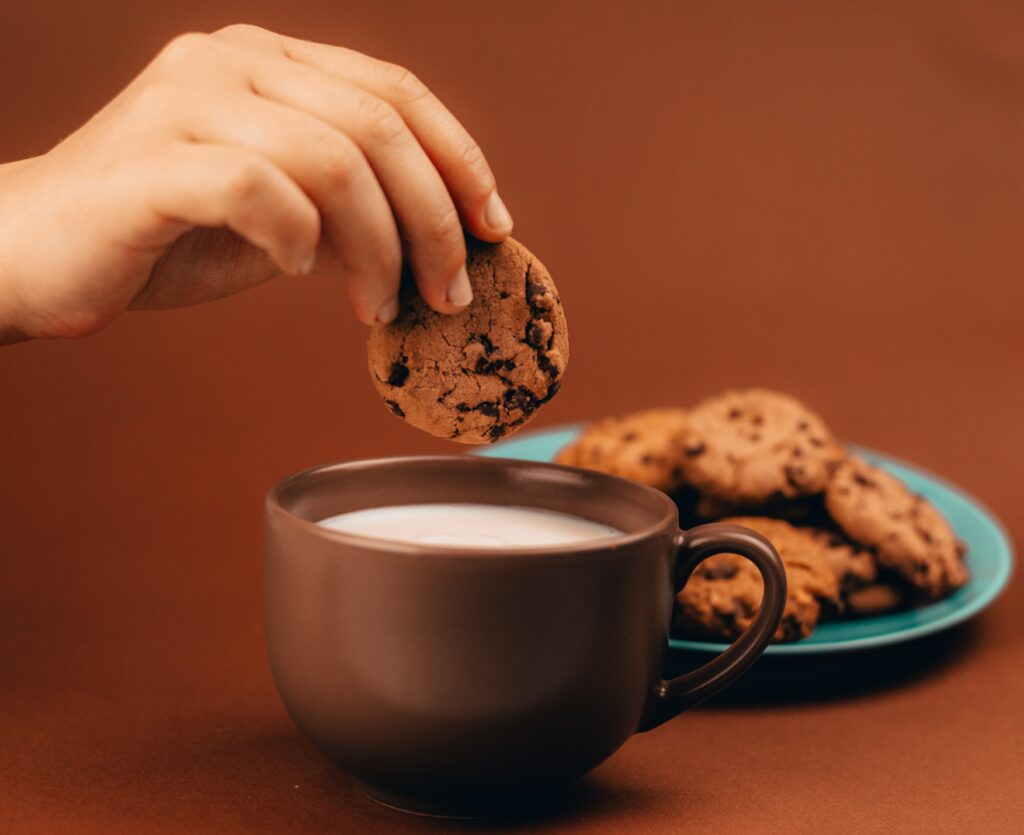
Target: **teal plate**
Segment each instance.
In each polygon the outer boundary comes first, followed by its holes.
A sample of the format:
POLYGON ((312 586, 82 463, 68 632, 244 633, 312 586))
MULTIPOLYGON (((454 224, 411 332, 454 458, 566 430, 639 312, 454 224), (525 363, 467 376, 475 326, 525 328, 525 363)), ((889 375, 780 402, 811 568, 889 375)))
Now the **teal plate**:
MULTIPOLYGON (((949 597, 927 606, 866 619, 821 624, 808 638, 795 643, 772 645, 765 652, 770 655, 793 655, 842 652, 883 646, 915 639, 951 627, 972 617, 991 603, 1005 587, 1010 577, 1013 563, 1013 549, 1005 530, 993 514, 966 492, 936 476, 910 464, 869 449, 858 448, 858 452, 877 465, 904 480, 910 488, 928 498, 951 522, 957 534, 968 545, 967 562, 971 576, 968 583, 949 597)), ((486 456, 546 462, 552 460, 556 452, 579 433, 581 425, 573 425, 526 433, 496 444, 479 453, 486 456)), ((672 649, 719 653, 728 645, 718 643, 671 639, 668 643, 672 649)))

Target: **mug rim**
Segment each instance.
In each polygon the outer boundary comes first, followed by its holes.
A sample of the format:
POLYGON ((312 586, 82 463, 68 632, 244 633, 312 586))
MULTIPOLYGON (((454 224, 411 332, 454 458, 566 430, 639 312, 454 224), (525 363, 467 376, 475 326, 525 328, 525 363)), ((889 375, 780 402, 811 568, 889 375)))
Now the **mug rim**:
MULTIPOLYGON (((678 507, 666 494, 654 488, 603 472, 547 462, 526 461, 519 459, 491 457, 485 458, 464 454, 391 456, 314 465, 279 479, 267 492, 264 505, 266 512, 280 516, 307 533, 337 543, 381 552, 464 559, 525 558, 540 556, 580 554, 597 550, 616 550, 644 541, 668 529, 679 532, 678 507), (322 473, 398 466, 421 463, 450 464, 496 470, 503 469, 563 471, 571 472, 593 482, 609 484, 618 490, 628 490, 647 497, 665 511, 658 520, 634 532, 550 545, 492 548, 443 544, 418 543, 359 534, 330 528, 294 513, 283 504, 281 496, 286 490, 322 473)), ((540 510, 548 509, 537 505, 524 504, 519 507, 540 510)), ((434 502, 405 502, 401 504, 430 504, 434 502)), ((372 508, 394 506, 383 503, 372 508)), ((489 504, 483 501, 472 503, 489 504)))

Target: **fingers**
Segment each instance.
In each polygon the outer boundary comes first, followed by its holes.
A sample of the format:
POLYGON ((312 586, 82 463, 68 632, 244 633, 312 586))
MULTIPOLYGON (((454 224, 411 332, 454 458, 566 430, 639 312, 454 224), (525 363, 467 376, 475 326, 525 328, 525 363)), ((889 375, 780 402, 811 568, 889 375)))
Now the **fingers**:
POLYGON ((497 192, 494 176, 480 148, 451 112, 410 72, 401 67, 374 59, 352 50, 293 39, 254 26, 230 26, 217 33, 216 37, 244 45, 272 51, 293 61, 310 66, 356 85, 391 104, 403 118, 444 180, 465 225, 474 236, 487 241, 500 241, 512 232, 512 219, 497 192))
POLYGON ((155 225, 169 240, 152 242, 167 244, 180 234, 180 229, 167 229, 166 219, 177 221, 183 226, 228 227, 255 246, 266 251, 284 272, 303 274, 311 271, 320 234, 319 214, 311 201, 285 173, 258 154, 249 151, 199 144, 175 143, 155 157, 147 168, 147 181, 135 183, 141 196, 139 202, 157 214, 160 222, 155 225))
POLYGON ((365 154, 388 200, 400 227, 417 285, 428 304, 443 312, 454 312, 473 298, 465 266, 466 252, 463 232, 457 211, 441 177, 406 123, 392 106, 359 87, 310 67, 282 58, 252 62, 250 82, 258 95, 314 117, 351 137, 365 154))
POLYGON ((348 137, 313 116, 256 96, 237 96, 226 108, 218 98, 192 108, 184 128, 199 142, 235 146, 263 156, 288 175, 319 208, 325 232, 344 271, 352 303, 360 320, 367 324, 391 319, 399 283, 402 257, 401 244, 392 211, 378 181, 360 148, 348 137))

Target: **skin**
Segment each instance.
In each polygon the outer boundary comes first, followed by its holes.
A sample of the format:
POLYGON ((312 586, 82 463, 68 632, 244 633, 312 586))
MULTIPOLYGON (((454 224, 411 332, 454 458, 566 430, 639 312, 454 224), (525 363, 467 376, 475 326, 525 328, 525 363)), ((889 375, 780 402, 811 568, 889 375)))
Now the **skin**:
POLYGON ((44 155, 0 167, 0 343, 32 338, 85 336, 99 330, 127 309, 160 309, 198 304, 245 290, 282 274, 334 273, 344 276, 356 316, 366 324, 391 321, 397 313, 397 294, 404 257, 426 302, 442 313, 455 313, 471 301, 463 227, 479 239, 496 242, 510 235, 513 221, 497 193, 494 177, 478 145, 439 100, 409 70, 343 48, 297 40, 249 25, 234 25, 211 34, 186 34, 173 39, 129 86, 81 128, 44 155))

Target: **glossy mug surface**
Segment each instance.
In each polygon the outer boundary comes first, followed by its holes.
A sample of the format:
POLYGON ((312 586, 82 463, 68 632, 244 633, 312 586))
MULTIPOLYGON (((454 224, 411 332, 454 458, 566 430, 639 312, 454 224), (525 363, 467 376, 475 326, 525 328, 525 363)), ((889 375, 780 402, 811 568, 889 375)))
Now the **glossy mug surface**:
POLYGON ((265 518, 265 609, 269 660, 281 698, 298 727, 326 754, 354 774, 371 797, 401 808, 427 813, 471 816, 501 812, 503 805, 571 780, 600 764, 637 731, 647 731, 730 684, 761 655, 782 615, 786 585, 784 569, 772 546, 758 534, 737 526, 714 524, 680 532, 675 504, 662 493, 613 476, 550 464, 457 456, 373 460, 313 468, 284 479, 268 493, 265 518), (570 514, 618 529, 619 535, 546 546, 473 548, 396 541, 330 529, 317 522, 339 514, 371 508, 425 503, 467 503, 530 507, 570 514), (665 682, 662 675, 673 597, 702 559, 725 550, 754 561, 766 583, 761 610, 751 627, 724 653, 692 673, 665 682))

